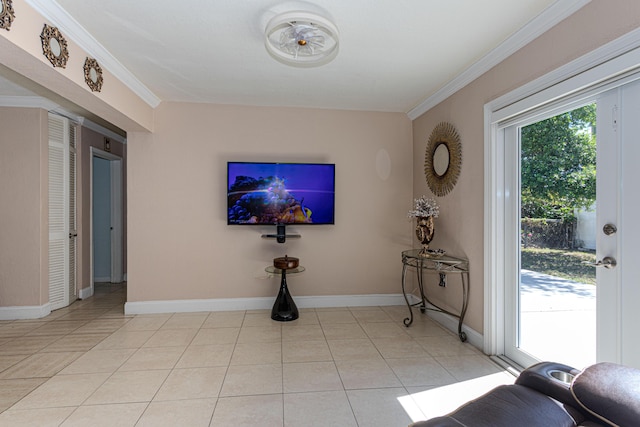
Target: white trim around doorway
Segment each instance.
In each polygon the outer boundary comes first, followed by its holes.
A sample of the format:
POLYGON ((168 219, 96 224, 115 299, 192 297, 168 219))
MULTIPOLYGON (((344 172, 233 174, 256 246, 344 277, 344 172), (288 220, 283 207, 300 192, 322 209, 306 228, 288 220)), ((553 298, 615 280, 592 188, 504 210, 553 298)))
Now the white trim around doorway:
POLYGON ((94 270, 93 225, 93 158, 96 157, 110 161, 111 169, 111 185, 112 233, 111 256, 111 276, 107 281, 115 283, 119 283, 123 281, 123 173, 123 162, 121 157, 94 147, 90 147, 89 175, 90 179, 89 185, 90 193, 89 209, 90 215, 89 233, 90 239, 90 285, 89 296, 93 295, 94 291, 94 270))

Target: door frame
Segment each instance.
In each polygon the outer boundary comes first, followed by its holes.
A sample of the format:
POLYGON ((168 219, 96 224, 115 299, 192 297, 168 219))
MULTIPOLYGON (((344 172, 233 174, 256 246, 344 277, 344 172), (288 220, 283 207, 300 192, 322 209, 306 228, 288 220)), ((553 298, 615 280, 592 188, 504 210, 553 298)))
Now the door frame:
POLYGON ((89 235, 90 239, 90 280, 91 294, 94 294, 94 246, 93 221, 94 217, 93 206, 93 182, 94 176, 93 163, 94 157, 100 158, 109 161, 111 172, 111 228, 111 283, 119 283, 123 281, 123 170, 121 157, 94 147, 90 147, 89 175, 90 177, 89 189, 90 197, 89 205, 90 215, 90 231, 89 235))
POLYGON ((621 84, 619 80, 630 80, 635 78, 634 74, 640 72, 640 29, 631 32, 523 86, 484 105, 484 171, 484 218, 484 344, 483 349, 486 354, 500 356, 505 354, 505 331, 507 319, 504 304, 509 277, 505 271, 516 262, 509 248, 511 243, 507 228, 512 226, 509 210, 517 196, 512 189, 514 184, 509 181, 506 169, 509 165, 504 148, 505 137, 504 130, 510 119, 527 112, 533 115, 537 109, 547 111, 554 100, 573 97, 573 101, 577 102, 582 92, 591 91, 583 96, 588 99, 599 89, 603 91, 621 84))

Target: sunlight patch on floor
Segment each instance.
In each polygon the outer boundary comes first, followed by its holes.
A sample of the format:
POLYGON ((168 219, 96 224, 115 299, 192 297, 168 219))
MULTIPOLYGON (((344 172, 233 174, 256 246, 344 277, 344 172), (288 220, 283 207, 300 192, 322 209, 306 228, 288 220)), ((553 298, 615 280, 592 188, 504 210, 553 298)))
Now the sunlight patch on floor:
POLYGON ((516 380, 514 376, 506 372, 501 372, 484 376, 444 386, 441 386, 397 398, 400 403, 413 422, 445 415, 451 412, 463 404, 484 394, 497 386, 505 384, 511 384, 516 380))

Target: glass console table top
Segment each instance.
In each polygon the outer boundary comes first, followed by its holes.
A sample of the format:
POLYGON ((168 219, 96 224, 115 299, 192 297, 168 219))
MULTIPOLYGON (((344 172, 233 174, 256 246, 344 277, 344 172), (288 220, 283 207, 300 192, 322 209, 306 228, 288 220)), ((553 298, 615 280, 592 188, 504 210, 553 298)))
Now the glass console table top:
MULTIPOLYGON (((275 267, 273 266, 269 266, 265 268, 265 271, 270 274, 282 274, 283 270, 275 267)), ((305 271, 305 268, 302 266, 298 266, 298 267, 286 270, 286 274, 293 274, 300 273, 305 271)))
POLYGON ((402 252, 403 264, 415 267, 418 267, 430 270, 441 271, 464 272, 468 272, 468 260, 463 258, 456 257, 445 254, 444 255, 424 256, 419 254, 422 249, 410 249, 402 252))

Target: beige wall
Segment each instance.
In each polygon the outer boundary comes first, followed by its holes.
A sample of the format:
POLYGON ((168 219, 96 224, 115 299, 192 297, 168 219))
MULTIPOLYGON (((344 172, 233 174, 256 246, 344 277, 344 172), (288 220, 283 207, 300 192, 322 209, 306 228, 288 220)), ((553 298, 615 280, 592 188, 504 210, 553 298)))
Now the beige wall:
POLYGON ((48 119, 47 112, 41 109, 21 108, 0 108, 0 149, 2 153, 0 157, 0 307, 23 306, 39 306, 48 302, 48 171, 48 119))
MULTIPOLYGON (((0 128, 2 132, 0 143, 1 154, 0 159, 0 225, 0 307, 42 306, 48 302, 48 114, 45 110, 34 108, 12 108, 0 107, 0 128)), ((80 142, 78 180, 78 231, 80 246, 78 263, 79 289, 90 286, 90 209, 89 178, 90 146, 103 148, 103 136, 88 128, 82 128, 79 134, 80 142)), ((126 147, 121 143, 112 140, 112 153, 126 159, 126 147)), ((126 223, 125 219, 125 239, 126 243, 126 223)))
MULTIPOLYGON (((471 277, 470 305, 465 323, 477 331, 483 332, 483 284, 484 174, 484 135, 483 110, 484 104, 593 50, 598 47, 640 26, 640 3, 635 0, 594 0, 585 7, 510 57, 481 77, 420 117, 413 122, 413 169, 413 192, 415 196, 430 193, 423 175, 424 152, 427 140, 434 126, 441 121, 448 121, 456 127, 461 137, 463 149, 463 165, 458 184, 450 194, 438 199, 441 206, 441 216, 436 222, 436 233, 433 245, 467 257, 470 261, 471 277)), ((456 307, 460 298, 460 287, 450 286, 446 288, 431 289, 437 301, 456 307)))
POLYGON ((400 290, 401 251, 411 245, 411 224, 405 216, 411 202, 412 159, 411 124, 405 114, 204 105, 200 104, 163 103, 156 111, 153 134, 128 133, 128 302, 138 301, 273 296, 277 290, 277 278, 265 279, 264 269, 275 257, 287 254, 298 258, 307 271, 288 280, 294 295, 398 294, 400 290), (276 231, 272 228, 232 226, 226 224, 226 161, 328 162, 336 164, 336 225, 290 227, 302 235, 302 239, 290 239, 284 244, 261 238, 262 233, 276 231), (390 159, 390 174, 385 176, 385 155, 390 159))

